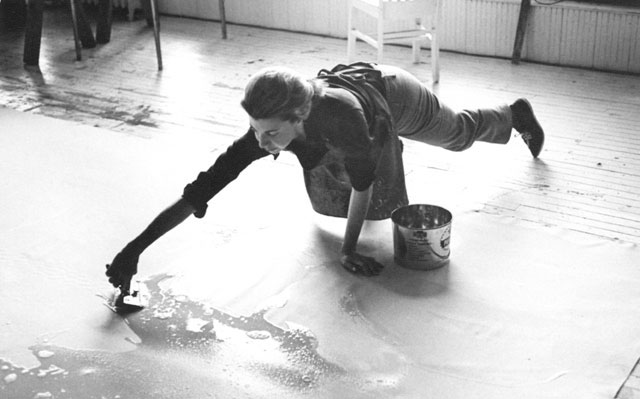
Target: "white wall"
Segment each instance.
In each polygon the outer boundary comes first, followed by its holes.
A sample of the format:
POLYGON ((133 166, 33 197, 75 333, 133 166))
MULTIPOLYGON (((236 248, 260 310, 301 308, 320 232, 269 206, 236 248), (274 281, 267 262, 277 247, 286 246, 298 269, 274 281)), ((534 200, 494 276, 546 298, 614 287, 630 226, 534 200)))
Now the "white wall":
MULTIPOLYGON (((626 72, 640 73, 640 8, 616 8, 567 2, 547 7, 533 2, 522 55, 523 60, 527 60, 626 72)), ((439 37, 442 49, 467 53, 511 58, 521 0, 444 0, 443 20, 439 37)), ((226 13, 228 22, 297 31, 340 37, 346 37, 347 21, 347 0, 226 0, 226 13)), ((219 20, 218 0, 159 0, 161 12, 177 15, 219 20)))

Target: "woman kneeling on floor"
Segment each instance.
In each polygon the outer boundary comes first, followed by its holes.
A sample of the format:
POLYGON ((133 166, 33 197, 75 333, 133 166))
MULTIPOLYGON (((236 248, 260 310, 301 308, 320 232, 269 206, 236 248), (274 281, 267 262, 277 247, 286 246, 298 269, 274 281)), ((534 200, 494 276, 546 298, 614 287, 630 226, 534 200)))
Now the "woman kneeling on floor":
POLYGON ((444 104, 423 84, 411 74, 397 67, 358 63, 347 66, 339 65, 331 70, 323 70, 314 78, 306 79, 290 69, 276 68, 262 70, 249 79, 242 104, 249 117, 250 127, 246 133, 231 144, 209 169, 200 173, 196 180, 186 186, 181 198, 159 214, 143 232, 124 247, 107 267, 106 274, 113 285, 127 290, 132 276, 137 273, 138 259, 147 247, 191 215, 201 218, 205 215, 208 201, 233 180, 253 161, 271 155, 276 158, 281 151, 290 151, 296 155, 304 171, 305 184, 314 210, 322 214, 346 218, 346 227, 341 252, 338 256, 343 267, 352 272, 369 276, 379 274, 383 266, 374 259, 357 252, 357 242, 365 219, 376 220, 388 218, 394 209, 408 203, 404 178, 401 137, 456 151, 466 150, 476 141, 504 144, 510 139, 512 129, 518 131, 534 158, 540 154, 544 141, 544 134, 527 99, 518 99, 512 104, 483 109, 456 112, 444 104))

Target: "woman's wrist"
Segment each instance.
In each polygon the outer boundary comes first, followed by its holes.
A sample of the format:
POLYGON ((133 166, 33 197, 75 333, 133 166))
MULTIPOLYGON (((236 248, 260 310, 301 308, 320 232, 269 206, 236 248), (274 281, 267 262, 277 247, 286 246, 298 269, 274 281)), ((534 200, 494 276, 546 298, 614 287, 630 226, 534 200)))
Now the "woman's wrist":
POLYGON ((345 243, 344 243, 341 249, 341 254, 345 255, 349 255, 355 252, 355 246, 353 245, 348 245, 345 243))
POLYGON ((132 241, 128 244, 125 247, 122 251, 124 253, 130 256, 140 256, 144 250, 145 248, 139 243, 137 239, 132 241))

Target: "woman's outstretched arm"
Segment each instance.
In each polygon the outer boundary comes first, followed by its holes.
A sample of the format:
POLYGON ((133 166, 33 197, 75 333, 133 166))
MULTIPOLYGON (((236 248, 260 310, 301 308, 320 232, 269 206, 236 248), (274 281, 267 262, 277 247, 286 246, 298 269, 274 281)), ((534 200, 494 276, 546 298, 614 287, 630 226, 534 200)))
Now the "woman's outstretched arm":
POLYGON ((128 290, 131 277, 137 273, 137 267, 138 259, 145 249, 166 233, 187 219, 189 215, 193 214, 197 217, 203 217, 206 212, 208 201, 212 198, 229 183, 237 178, 240 173, 252 162, 269 154, 268 152, 260 148, 253 132, 250 128, 244 135, 235 141, 218 157, 213 165, 206 171, 201 172, 196 180, 185 187, 182 198, 161 212, 141 234, 128 244, 122 250, 107 267, 107 275, 114 286, 128 290))
POLYGON ((122 251, 118 253, 110 265, 107 265, 107 269, 106 274, 109 278, 109 282, 115 287, 120 287, 128 291, 131 279, 137 272, 137 267, 139 256, 153 243, 158 239, 188 218, 196 210, 185 199, 181 198, 158 215, 141 234, 124 247, 122 251))

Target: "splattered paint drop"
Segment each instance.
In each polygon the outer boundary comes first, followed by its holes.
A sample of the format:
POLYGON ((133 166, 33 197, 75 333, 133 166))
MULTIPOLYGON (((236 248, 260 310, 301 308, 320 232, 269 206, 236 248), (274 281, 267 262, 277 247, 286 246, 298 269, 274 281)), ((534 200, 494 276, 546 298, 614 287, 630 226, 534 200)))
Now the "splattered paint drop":
POLYGON ((251 338, 254 339, 258 339, 262 340, 267 339, 271 337, 271 334, 267 331, 257 330, 253 330, 255 331, 249 331, 245 334, 251 338))
POLYGON ((187 320, 187 324, 186 329, 188 331, 199 333, 203 331, 205 326, 210 323, 209 322, 209 321, 198 318, 191 318, 187 320))
POLYGON ((85 368, 84 368, 79 371, 79 375, 85 376, 84 375, 94 374, 96 373, 96 369, 91 367, 87 367, 85 368))
POLYGON ((175 301, 180 303, 182 302, 186 302, 188 301, 188 297, 184 295, 176 295, 174 298, 175 301))
POLYGON ((153 315, 153 317, 163 320, 167 319, 172 317, 176 310, 172 309, 166 309, 164 310, 156 310, 153 315))
POLYGON ((54 356, 54 352, 47 350, 40 350, 37 354, 38 357, 41 358, 49 358, 53 356, 54 356))

